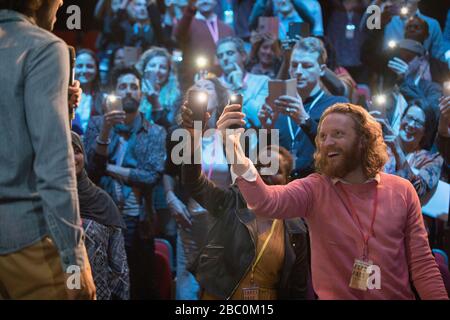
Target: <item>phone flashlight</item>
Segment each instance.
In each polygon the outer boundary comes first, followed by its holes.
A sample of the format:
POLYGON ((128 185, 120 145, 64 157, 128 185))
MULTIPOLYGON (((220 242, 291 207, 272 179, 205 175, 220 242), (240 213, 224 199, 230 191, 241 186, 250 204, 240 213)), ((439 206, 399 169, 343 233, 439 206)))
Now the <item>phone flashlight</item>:
POLYGON ((392 49, 396 48, 397 46, 397 42, 394 40, 390 40, 388 43, 388 47, 392 49))
MULTIPOLYGON (((236 104, 240 105, 240 109, 239 112, 242 112, 243 99, 243 95, 241 94, 232 94, 230 97, 229 102, 230 106, 232 104, 236 104)), ((232 125, 228 128, 233 129, 243 128, 243 126, 237 125, 232 125)))
POLYGON ((383 94, 378 94, 380 95, 376 95, 374 98, 375 103, 380 106, 385 105, 387 100, 386 96, 383 94))
POLYGON ((407 6, 403 6, 402 8, 401 6, 400 13, 403 17, 404 16, 408 15, 409 11, 409 8, 407 6))
POLYGON ((190 90, 188 93, 187 106, 192 112, 193 113, 192 118, 193 121, 203 121, 204 119, 205 113, 207 112, 208 100, 208 96, 207 92, 196 90, 190 90))
POLYGON ((205 57, 201 56, 196 59, 196 61, 197 67, 201 70, 205 69, 206 65, 207 67, 208 61, 205 57))

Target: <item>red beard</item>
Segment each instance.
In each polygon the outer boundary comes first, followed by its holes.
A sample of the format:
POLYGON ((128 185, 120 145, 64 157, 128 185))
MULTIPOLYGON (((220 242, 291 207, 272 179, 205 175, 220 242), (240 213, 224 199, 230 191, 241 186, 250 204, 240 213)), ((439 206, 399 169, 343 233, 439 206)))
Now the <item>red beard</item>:
POLYGON ((358 146, 358 143, 356 143, 351 147, 346 150, 339 148, 325 148, 322 150, 320 150, 320 171, 324 174, 330 177, 334 177, 341 178, 345 177, 348 173, 356 169, 361 163, 361 153, 358 146), (338 155, 333 157, 329 157, 327 153, 334 152, 340 153, 338 155))

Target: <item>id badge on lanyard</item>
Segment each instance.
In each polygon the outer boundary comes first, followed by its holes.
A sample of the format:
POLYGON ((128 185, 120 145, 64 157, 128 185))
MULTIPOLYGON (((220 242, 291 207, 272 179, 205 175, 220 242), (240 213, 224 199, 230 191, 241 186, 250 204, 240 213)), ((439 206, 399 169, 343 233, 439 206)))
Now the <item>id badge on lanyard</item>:
POLYGON ((353 266, 352 273, 349 285, 349 287, 355 289, 365 291, 367 290, 367 285, 370 274, 371 273, 372 261, 365 261, 361 259, 355 259, 353 266))

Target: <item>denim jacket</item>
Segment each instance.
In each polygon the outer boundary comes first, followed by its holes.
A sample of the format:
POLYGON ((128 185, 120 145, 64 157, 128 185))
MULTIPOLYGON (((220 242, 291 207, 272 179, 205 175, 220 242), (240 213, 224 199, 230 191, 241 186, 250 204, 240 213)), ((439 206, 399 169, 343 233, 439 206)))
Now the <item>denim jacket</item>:
POLYGON ((68 117, 69 54, 66 44, 54 35, 36 26, 33 20, 17 12, 8 10, 0 10, 0 127, 2 131, 0 138, 0 255, 16 252, 39 241, 46 236, 50 236, 58 249, 64 270, 71 265, 83 266, 83 233, 79 211, 74 161, 68 117))

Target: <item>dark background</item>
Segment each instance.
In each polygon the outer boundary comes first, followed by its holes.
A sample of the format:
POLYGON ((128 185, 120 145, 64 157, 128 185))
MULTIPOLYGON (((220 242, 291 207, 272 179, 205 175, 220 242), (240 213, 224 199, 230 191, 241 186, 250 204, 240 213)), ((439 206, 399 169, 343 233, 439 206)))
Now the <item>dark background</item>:
MULTIPOLYGON (((97 0, 65 0, 63 6, 59 11, 58 16, 58 20, 55 27, 55 30, 58 35, 66 40, 69 44, 77 46, 82 46, 94 48, 95 39, 99 30, 101 30, 101 23, 94 18, 93 15, 97 0), (77 5, 81 8, 81 21, 82 31, 71 31, 67 29, 66 24, 67 19, 69 16, 66 12, 67 7, 74 4, 77 5)), ((440 22, 442 29, 444 28, 447 13, 450 6, 450 0, 422 0, 420 4, 421 12, 436 19, 440 22)), ((322 6, 324 19, 324 26, 326 31, 326 24, 331 8, 330 1, 326 0, 319 0, 322 6)), ((156 0, 159 2, 164 0, 156 0)))

